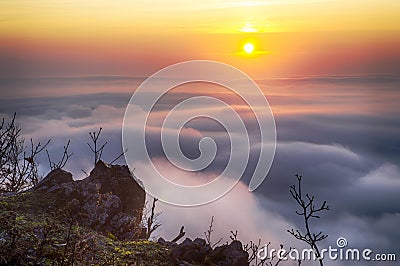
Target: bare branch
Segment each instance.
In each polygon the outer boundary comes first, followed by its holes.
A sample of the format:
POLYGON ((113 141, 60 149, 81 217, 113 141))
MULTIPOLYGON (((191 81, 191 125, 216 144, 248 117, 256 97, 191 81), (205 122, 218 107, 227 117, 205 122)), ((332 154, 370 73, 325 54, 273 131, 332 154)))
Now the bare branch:
POLYGON ((230 238, 232 241, 237 240, 238 233, 237 229, 234 233, 231 229, 230 234, 231 232, 230 238))
POLYGON ((171 242, 174 242, 172 243, 176 242, 184 236, 185 234, 184 230, 184 226, 182 226, 179 233, 171 242))
POLYGON ((125 150, 113 160, 110 164, 112 164, 124 155, 128 150, 127 148, 126 150, 125 150))
POLYGON ((90 175, 84 170, 82 168, 81 170, 85 175, 87 177, 90 175))
MULTIPOLYGON (((155 212, 156 203, 158 200, 157 198, 153 198, 153 201, 150 213, 150 216, 146 218, 145 216, 144 219, 145 220, 147 221, 146 230, 146 236, 145 234, 146 239, 149 239, 154 231, 156 231, 161 225, 158 221, 157 219, 160 214, 155 212)), ((146 214, 145 215, 146 217, 146 214)))
POLYGON ((66 144, 63 148, 63 154, 60 160, 56 163, 52 161, 49 153, 47 149, 46 148, 46 152, 48 159, 49 165, 52 171, 53 170, 58 169, 62 169, 66 164, 70 158, 73 154, 74 153, 68 153, 68 149, 70 144, 70 140, 68 140, 67 145, 66 144))
POLYGON ((213 217, 212 215, 210 225, 206 233, 205 231, 204 233, 207 243, 211 246, 209 247, 213 248, 219 244, 223 239, 224 238, 221 238, 216 242, 213 244, 211 240, 211 236, 213 231, 214 215, 213 217))
MULTIPOLYGON (((320 206, 321 207, 316 207, 314 203, 315 197, 308 194, 305 195, 305 199, 303 198, 301 182, 302 180, 302 176, 297 174, 294 176, 296 176, 298 183, 297 187, 294 185, 290 186, 290 192, 292 196, 295 200, 299 206, 301 210, 295 213, 303 217, 305 228, 305 232, 304 234, 297 230, 292 229, 286 231, 297 239, 301 241, 306 242, 315 252, 321 266, 323 265, 323 263, 317 243, 318 242, 328 237, 321 232, 313 233, 310 227, 310 218, 320 218, 319 213, 330 209, 325 200, 320 206)), ((299 265, 302 263, 299 261, 299 265)))
POLYGON ((108 143, 107 141, 100 146, 100 148, 97 146, 99 145, 98 142, 102 129, 101 126, 97 132, 89 132, 89 135, 91 139, 92 143, 92 145, 89 143, 87 143, 87 144, 94 155, 94 166, 101 159, 104 148, 108 143))
POLYGON ((0 124, 0 192, 19 192, 29 188, 38 183, 39 177, 36 159, 37 155, 44 150, 51 140, 47 141, 43 146, 40 142, 35 145, 32 139, 30 141, 30 149, 25 146, 25 141, 21 135, 21 130, 15 121, 16 117, 15 112, 12 118, 7 125, 3 117, 0 124))

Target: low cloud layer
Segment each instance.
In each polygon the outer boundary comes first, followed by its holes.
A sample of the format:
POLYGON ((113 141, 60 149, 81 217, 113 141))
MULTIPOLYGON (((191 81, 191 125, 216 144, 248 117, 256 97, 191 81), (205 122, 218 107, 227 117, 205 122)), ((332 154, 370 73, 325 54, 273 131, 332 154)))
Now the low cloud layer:
MULTIPOLYGON (((289 192, 289 186, 296 181, 294 174, 298 173, 304 176, 304 189, 321 200, 327 200, 331 207, 313 227, 330 235, 321 245, 334 245, 338 236, 345 236, 352 247, 366 247, 383 252, 394 252, 400 249, 400 234, 397 227, 400 222, 400 208, 398 204, 398 195, 400 191, 400 128, 397 87, 399 83, 397 79, 381 77, 370 80, 360 78, 346 79, 332 78, 264 81, 260 82, 275 114, 278 140, 275 159, 267 179, 254 193, 248 192, 247 186, 257 161, 261 145, 255 121, 246 108, 240 110, 250 134, 251 146, 249 163, 241 180, 231 192, 218 201, 197 208, 180 208, 161 203, 157 206, 163 213, 160 218, 163 225, 157 234, 169 239, 175 236, 181 225, 185 225, 188 237, 202 236, 209 223, 211 216, 215 216, 215 240, 223 236, 224 241, 229 241, 229 230, 239 230, 239 237, 245 241, 261 239, 266 242, 271 241, 277 246, 282 243, 288 246, 302 247, 301 243, 291 237, 285 230, 291 228, 302 228, 302 221, 295 213, 296 205, 289 192)), ((103 156, 106 161, 111 161, 122 152, 121 129, 125 108, 131 95, 126 88, 126 80, 121 81, 116 93, 109 89, 113 82, 93 79, 90 85, 108 93, 93 94, 91 89, 86 94, 78 93, 75 87, 66 95, 53 94, 48 97, 25 97, 17 92, 14 96, 11 92, 0 96, 0 114, 6 117, 17 111, 17 119, 23 130, 24 137, 40 141, 53 139, 48 151, 56 158, 61 155, 63 145, 71 138, 71 150, 74 154, 66 168, 74 173, 74 178, 84 178, 82 170, 89 171, 94 163, 86 144, 89 140, 88 132, 97 130, 101 125, 104 129, 104 139, 110 141, 103 156)), ((196 182, 198 178, 207 180, 218 175, 227 163, 230 148, 226 132, 213 122, 205 120, 195 120, 189 123, 182 135, 181 143, 184 147, 183 152, 190 157, 198 156, 198 140, 205 136, 214 137, 219 148, 216 160, 206 169, 199 174, 186 173, 178 171, 164 160, 159 137, 160 125, 157 120, 179 100, 195 95, 197 91, 187 91, 164 98, 157 112, 148 136, 150 153, 163 172, 172 174, 173 178, 184 183, 196 182)), ((47 160, 43 155, 40 168, 44 174, 48 171, 47 160)), ((67 79, 60 87, 78 86, 80 81, 75 80, 68 85, 67 79)), ((147 167, 138 161, 137 167, 147 167)), ((230 102, 240 105, 233 97, 230 102)), ((36 95, 34 90, 27 95, 36 95)), ((3 83, 4 88, 10 85, 3 83)), ((88 86, 85 79, 83 85, 88 86)))

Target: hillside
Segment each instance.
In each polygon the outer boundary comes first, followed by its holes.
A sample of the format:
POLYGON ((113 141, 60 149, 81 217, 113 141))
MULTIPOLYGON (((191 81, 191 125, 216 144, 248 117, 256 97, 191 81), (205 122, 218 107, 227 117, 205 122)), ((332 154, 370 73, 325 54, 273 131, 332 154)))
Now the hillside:
POLYGON ((157 242, 147 240, 145 236, 146 229, 142 222, 142 213, 145 206, 145 193, 143 189, 134 179, 126 166, 109 165, 99 161, 88 177, 82 180, 74 181, 71 174, 61 169, 56 169, 52 171, 36 186, 28 191, 17 194, 4 194, 0 196, 0 265, 7 265, 238 265, 248 265, 248 254, 244 251, 241 243, 237 240, 214 249, 209 246, 204 239, 198 238, 194 240, 186 239, 179 244, 161 239, 157 242))

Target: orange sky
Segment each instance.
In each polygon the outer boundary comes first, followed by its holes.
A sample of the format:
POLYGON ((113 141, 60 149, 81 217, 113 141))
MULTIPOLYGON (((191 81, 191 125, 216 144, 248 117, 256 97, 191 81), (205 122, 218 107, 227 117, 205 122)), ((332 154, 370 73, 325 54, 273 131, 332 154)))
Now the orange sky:
POLYGON ((184 0, 162 1, 83 1, 22 1, 1 1, 0 6, 0 68, 2 77, 19 76, 67 76, 112 75, 147 76, 155 71, 170 64, 193 59, 211 59, 231 64, 258 78, 279 76, 399 74, 400 56, 398 49, 400 45, 400 3, 396 1, 384 1, 360 0, 352 1, 306 0, 234 1, 230 0, 214 1, 209 0, 193 3, 184 0), (243 55, 242 47, 249 40, 255 45, 256 55, 243 55))

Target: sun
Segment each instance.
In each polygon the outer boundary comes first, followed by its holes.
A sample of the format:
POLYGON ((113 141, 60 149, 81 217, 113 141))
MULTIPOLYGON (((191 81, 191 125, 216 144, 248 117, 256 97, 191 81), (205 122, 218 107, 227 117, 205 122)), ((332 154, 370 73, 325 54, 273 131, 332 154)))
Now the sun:
POLYGON ((254 50, 254 45, 251 43, 247 43, 243 46, 243 50, 248 54, 252 54, 254 50))

